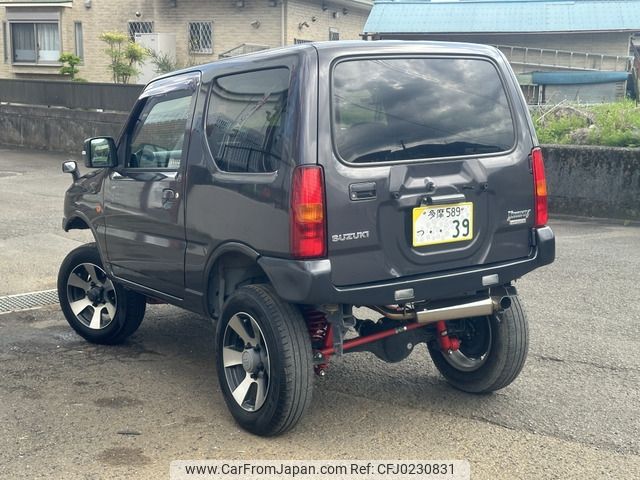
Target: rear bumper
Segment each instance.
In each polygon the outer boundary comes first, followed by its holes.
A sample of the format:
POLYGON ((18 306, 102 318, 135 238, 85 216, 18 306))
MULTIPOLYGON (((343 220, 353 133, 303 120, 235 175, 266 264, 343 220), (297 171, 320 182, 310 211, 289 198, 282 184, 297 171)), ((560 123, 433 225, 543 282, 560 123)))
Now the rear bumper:
POLYGON ((326 304, 330 303, 364 305, 383 305, 396 304, 395 294, 397 290, 413 289, 415 300, 444 298, 487 288, 486 277, 497 275, 497 284, 505 284, 539 267, 552 263, 555 257, 555 239, 553 231, 548 226, 535 230, 536 244, 531 257, 503 263, 448 272, 440 272, 423 276, 403 278, 382 282, 337 287, 331 283, 331 263, 329 259, 302 261, 297 261, 268 257, 262 257, 257 261, 269 277, 278 294, 286 301, 307 304, 326 304))

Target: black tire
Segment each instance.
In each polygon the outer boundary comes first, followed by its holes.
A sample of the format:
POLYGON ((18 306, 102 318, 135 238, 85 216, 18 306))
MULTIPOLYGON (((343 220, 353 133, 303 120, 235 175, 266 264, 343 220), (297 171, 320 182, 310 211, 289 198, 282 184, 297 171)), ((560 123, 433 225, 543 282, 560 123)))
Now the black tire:
POLYGON ((273 436, 281 434, 294 427, 310 404, 313 384, 313 366, 311 344, 305 322, 298 308, 280 299, 271 286, 261 284, 241 287, 231 295, 226 302, 217 325, 216 342, 216 359, 219 383, 226 403, 236 422, 247 431, 262 436, 273 436), (239 383, 255 381, 256 386, 251 385, 245 394, 238 394, 243 403, 235 399, 231 388, 238 393, 239 383), (242 355, 243 363, 228 362, 230 349, 242 355), (244 360, 247 351, 258 358, 256 351, 263 355, 257 364, 244 360), (254 335, 248 342, 238 334, 238 322, 245 328, 244 333, 254 335), (263 395, 258 394, 258 381, 262 382, 263 395))
MULTIPOLYGON (((438 344, 437 340, 430 342, 428 346, 431 357, 436 367, 449 383, 456 388, 463 391, 473 393, 489 393, 505 387, 512 383, 520 373, 525 363, 528 351, 529 338, 527 317, 518 298, 515 294, 511 299, 511 307, 499 315, 470 319, 478 329, 488 328, 489 332, 485 332, 484 338, 479 340, 489 345, 488 352, 477 368, 464 371, 454 366, 456 362, 447 359, 438 344), (486 333, 490 333, 488 342, 486 333)), ((460 351, 465 352, 465 339, 462 340, 460 351)), ((474 346, 466 347, 471 350, 474 346)))
POLYGON ((81 336, 89 342, 100 344, 120 344, 136 331, 144 318, 147 297, 129 290, 107 278, 95 242, 78 247, 70 252, 63 261, 59 271, 57 285, 61 308, 70 326, 81 336), (98 309, 97 325, 93 326, 93 315, 98 309), (95 287, 99 291, 97 299, 91 292, 95 287), (89 302, 83 310, 79 310, 85 302, 89 302), (82 288, 85 283, 90 289, 82 288))

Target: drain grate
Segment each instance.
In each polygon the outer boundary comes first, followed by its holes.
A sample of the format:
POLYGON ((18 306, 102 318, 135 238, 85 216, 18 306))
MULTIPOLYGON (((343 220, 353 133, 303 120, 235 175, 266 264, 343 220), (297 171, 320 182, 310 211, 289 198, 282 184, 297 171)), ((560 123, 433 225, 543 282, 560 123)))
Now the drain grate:
POLYGON ((32 309, 38 307, 58 303, 57 289, 50 290, 5 296, 0 296, 0 314, 8 313, 16 311, 32 309))

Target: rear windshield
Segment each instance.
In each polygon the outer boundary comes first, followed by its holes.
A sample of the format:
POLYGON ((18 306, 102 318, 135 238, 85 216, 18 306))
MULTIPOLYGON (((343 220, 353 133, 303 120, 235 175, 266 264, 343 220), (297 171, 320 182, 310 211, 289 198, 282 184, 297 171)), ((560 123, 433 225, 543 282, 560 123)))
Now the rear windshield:
POLYGON ((333 71, 332 103, 334 141, 338 153, 344 161, 356 163, 387 162, 503 152, 511 149, 515 140, 514 128, 509 106, 502 82, 494 65, 488 61, 476 59, 432 58, 382 58, 338 62, 333 71))

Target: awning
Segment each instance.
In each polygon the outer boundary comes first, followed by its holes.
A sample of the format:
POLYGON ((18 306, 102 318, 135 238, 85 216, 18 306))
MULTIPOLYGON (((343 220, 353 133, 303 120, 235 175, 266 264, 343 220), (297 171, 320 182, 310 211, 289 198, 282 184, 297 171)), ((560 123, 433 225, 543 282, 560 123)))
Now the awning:
POLYGON ((72 0, 0 0, 0 6, 11 7, 72 7, 72 0))
POLYGON ((544 85, 567 85, 590 84, 594 84, 613 83, 628 80, 629 72, 601 71, 581 71, 577 72, 562 71, 560 72, 531 72, 531 80, 533 84, 544 85))

